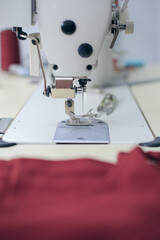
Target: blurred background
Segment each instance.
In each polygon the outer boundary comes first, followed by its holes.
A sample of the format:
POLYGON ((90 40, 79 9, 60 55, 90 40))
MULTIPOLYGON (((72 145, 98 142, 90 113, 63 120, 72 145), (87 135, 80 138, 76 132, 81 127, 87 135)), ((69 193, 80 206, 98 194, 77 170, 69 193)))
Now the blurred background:
POLYGON ((128 60, 141 60, 145 62, 147 64, 159 64, 160 62, 160 13, 159 15, 160 9, 160 1, 158 0, 150 1, 152 0, 130 0, 129 3, 128 8, 129 12, 129 16, 132 21, 134 21, 135 27, 135 31, 133 35, 126 35, 122 32, 120 36, 117 44, 118 49, 121 49, 126 50, 126 54, 125 59, 128 60))

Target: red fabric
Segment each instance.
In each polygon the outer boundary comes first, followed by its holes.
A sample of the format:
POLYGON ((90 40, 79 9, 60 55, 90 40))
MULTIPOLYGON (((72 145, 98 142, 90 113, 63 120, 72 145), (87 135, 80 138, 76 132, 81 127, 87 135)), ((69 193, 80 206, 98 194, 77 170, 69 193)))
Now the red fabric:
POLYGON ((7 71, 10 65, 16 63, 14 64, 18 64, 20 63, 20 59, 19 48, 18 41, 16 37, 16 34, 10 30, 6 30, 1 32, 1 66, 2 70, 7 71))
POLYGON ((107 240, 160 240, 160 165, 156 163, 160 160, 160 153, 151 153, 145 154, 138 147, 132 151, 128 153, 120 153, 118 159, 118 164, 114 165, 89 159, 81 159, 73 161, 50 161, 27 159, 17 159, 9 161, 0 161, 0 239, 3 240, 54 240, 107 240), (150 164, 151 158, 154 164, 150 164))

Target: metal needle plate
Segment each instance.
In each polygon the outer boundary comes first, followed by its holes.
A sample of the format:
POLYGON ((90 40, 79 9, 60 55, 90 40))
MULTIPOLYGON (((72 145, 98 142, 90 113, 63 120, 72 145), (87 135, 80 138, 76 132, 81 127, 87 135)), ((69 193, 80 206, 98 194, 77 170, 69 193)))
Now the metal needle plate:
POLYGON ((94 119, 92 123, 94 125, 90 126, 68 126, 66 123, 67 120, 60 122, 57 126, 57 128, 54 137, 53 142, 58 144, 62 144, 66 143, 67 144, 92 144, 108 144, 110 143, 110 139, 108 126, 107 123, 97 119, 94 119))

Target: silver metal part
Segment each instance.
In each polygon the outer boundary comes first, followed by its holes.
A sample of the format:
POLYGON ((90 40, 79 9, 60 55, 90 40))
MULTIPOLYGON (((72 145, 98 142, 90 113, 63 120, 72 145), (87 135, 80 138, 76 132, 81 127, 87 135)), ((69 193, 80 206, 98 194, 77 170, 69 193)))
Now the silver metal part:
POLYGON ((113 38, 110 47, 112 49, 114 47, 115 43, 120 32, 121 31, 125 30, 125 33, 128 34, 133 34, 134 30, 134 23, 132 22, 127 21, 127 19, 126 18, 125 22, 121 21, 122 20, 121 17, 125 12, 126 11, 129 0, 125 0, 125 1, 121 10, 118 5, 113 4, 112 7, 112 13, 111 30, 112 35, 113 33, 113 38))
POLYGON ((87 144, 85 143, 92 144, 109 144, 110 142, 110 138, 109 131, 107 123, 97 119, 93 119, 92 121, 92 125, 82 126, 70 126, 66 124, 67 120, 60 122, 57 126, 53 141, 54 143, 65 144, 63 143, 70 144, 74 144, 72 143, 79 144, 87 144))
POLYGON ((0 134, 4 134, 6 130, 10 124, 13 119, 11 118, 0 118, 0 134))
POLYGON ((86 88, 82 87, 77 87, 76 90, 77 95, 78 94, 82 94, 82 112, 84 112, 84 95, 86 91, 86 88))
POLYGON ((120 31, 119 26, 118 26, 114 24, 114 25, 111 26, 113 30, 114 28, 116 30, 112 41, 110 46, 111 50, 113 48, 118 37, 120 31))
POLYGON ((97 111, 100 112, 104 112, 108 115, 109 115, 114 111, 117 101, 116 96, 112 94, 108 94, 110 93, 106 94, 99 106, 98 105, 97 111))
POLYGON ((121 10, 121 13, 123 13, 127 8, 129 1, 130 0, 125 0, 121 10))
POLYGON ((88 113, 81 116, 84 117, 95 118, 99 118, 101 116, 98 114, 94 114, 92 113, 93 109, 91 109, 87 112, 88 113))
POLYGON ((78 94, 82 94, 83 90, 82 87, 77 87, 76 90, 77 95, 78 94))
POLYGON ((0 118, 0 148, 9 147, 16 145, 15 143, 10 142, 6 142, 2 140, 3 137, 7 129, 11 123, 13 119, 11 118, 0 118))
POLYGON ((101 116, 97 114, 93 114, 92 111, 94 109, 90 109, 87 114, 81 115, 77 115, 73 112, 71 112, 68 114, 70 118, 71 119, 66 120, 66 124, 69 126, 93 126, 94 124, 94 119, 99 117, 101 116))
POLYGON ((47 86, 47 82, 45 73, 42 59, 40 49, 40 44, 37 37, 33 37, 32 34, 28 36, 21 34, 20 36, 24 38, 33 40, 35 42, 37 50, 39 60, 42 72, 44 83, 44 90, 43 94, 46 95, 47 86))
POLYGON ((69 117, 72 111, 73 113, 74 111, 74 101, 71 99, 67 99, 65 102, 65 112, 69 117))
POLYGON ((82 114, 84 111, 84 92, 83 90, 82 97, 82 114))
POLYGON ((6 142, 2 140, 4 139, 2 139, 4 136, 6 131, 10 125, 13 119, 11 118, 0 118, 0 148, 9 147, 16 145, 15 143, 11 142, 6 142))
POLYGON ((87 118, 81 117, 77 118, 75 117, 74 119, 70 119, 66 120, 66 124, 69 126, 91 126, 93 125, 92 121, 93 122, 92 118, 91 120, 87 118))

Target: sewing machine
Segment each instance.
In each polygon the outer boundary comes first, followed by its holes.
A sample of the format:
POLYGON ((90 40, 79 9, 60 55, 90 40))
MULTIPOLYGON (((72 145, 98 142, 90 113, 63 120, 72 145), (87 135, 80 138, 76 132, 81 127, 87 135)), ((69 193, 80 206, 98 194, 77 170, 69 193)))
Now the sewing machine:
POLYGON ((110 49, 113 48, 119 33, 124 30, 128 33, 133 33, 133 23, 128 21, 125 17, 125 12, 128 1, 125 1, 122 8, 118 5, 118 1, 110 0, 44 0, 16 0, 14 3, 9 0, 1 1, 0 18, 0 25, 11 26, 20 40, 24 40, 28 39, 30 49, 31 75, 39 76, 39 62, 42 71, 43 81, 35 93, 15 119, 3 137, 4 141, 12 141, 20 143, 136 143, 152 141, 154 137, 141 112, 127 86, 112 87, 98 90, 93 89, 87 92, 87 85, 92 80, 98 85, 102 87, 105 83, 107 78, 109 69, 106 64, 108 58, 110 59, 110 49), (43 47, 44 48, 53 77, 53 79, 47 79, 43 65, 40 50, 43 47), (35 33, 28 35, 23 29, 23 27, 29 27, 38 22, 40 33, 35 33))

